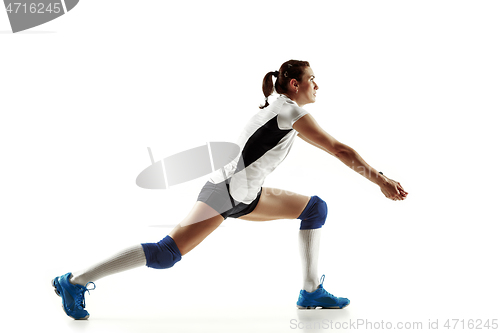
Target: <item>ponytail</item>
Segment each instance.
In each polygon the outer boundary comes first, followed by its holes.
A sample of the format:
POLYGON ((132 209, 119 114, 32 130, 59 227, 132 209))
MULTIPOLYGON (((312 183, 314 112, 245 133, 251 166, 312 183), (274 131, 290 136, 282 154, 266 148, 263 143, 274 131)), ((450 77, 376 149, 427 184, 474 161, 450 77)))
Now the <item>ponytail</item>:
POLYGON ((279 75, 279 71, 276 71, 272 72, 268 72, 265 76, 263 80, 262 88, 265 98, 265 105, 258 106, 261 110, 269 105, 268 101, 268 97, 273 93, 274 89, 274 85, 272 79, 274 75, 277 79, 279 75))

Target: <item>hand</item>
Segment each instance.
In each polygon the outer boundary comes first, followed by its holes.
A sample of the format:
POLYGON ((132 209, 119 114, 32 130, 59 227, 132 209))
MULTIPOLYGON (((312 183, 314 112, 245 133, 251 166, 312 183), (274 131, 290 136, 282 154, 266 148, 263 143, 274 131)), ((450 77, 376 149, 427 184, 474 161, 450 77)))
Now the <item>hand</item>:
POLYGON ((383 183, 380 187, 383 194, 388 198, 395 201, 400 200, 404 200, 408 194, 408 192, 404 191, 400 183, 391 179, 386 178, 386 182, 383 183))

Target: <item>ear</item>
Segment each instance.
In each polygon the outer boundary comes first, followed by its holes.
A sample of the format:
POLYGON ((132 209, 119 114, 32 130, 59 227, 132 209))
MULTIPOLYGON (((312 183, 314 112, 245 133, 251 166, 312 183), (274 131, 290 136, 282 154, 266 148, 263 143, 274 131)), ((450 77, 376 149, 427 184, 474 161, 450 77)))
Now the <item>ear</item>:
POLYGON ((295 79, 291 79, 289 83, 289 88, 293 90, 295 90, 299 85, 298 81, 295 79))

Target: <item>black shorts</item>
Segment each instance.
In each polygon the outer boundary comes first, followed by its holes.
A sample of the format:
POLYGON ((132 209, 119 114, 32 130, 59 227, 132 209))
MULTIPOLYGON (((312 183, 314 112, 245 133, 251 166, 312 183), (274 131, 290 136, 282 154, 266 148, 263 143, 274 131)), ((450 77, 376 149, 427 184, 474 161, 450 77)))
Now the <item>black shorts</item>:
POLYGON ((215 184, 208 181, 207 182, 200 192, 197 200, 207 204, 218 212, 225 219, 228 217, 237 218, 251 213, 257 205, 260 198, 262 189, 258 193, 257 197, 249 204, 238 202, 229 194, 228 185, 226 182, 215 184))

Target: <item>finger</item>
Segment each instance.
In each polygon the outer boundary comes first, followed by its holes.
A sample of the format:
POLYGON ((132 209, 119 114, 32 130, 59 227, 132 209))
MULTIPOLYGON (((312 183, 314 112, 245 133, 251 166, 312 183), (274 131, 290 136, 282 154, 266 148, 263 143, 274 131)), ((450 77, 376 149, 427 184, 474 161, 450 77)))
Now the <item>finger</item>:
POLYGON ((408 194, 408 192, 407 192, 403 189, 401 188, 403 187, 398 187, 399 192, 401 193, 408 194))

